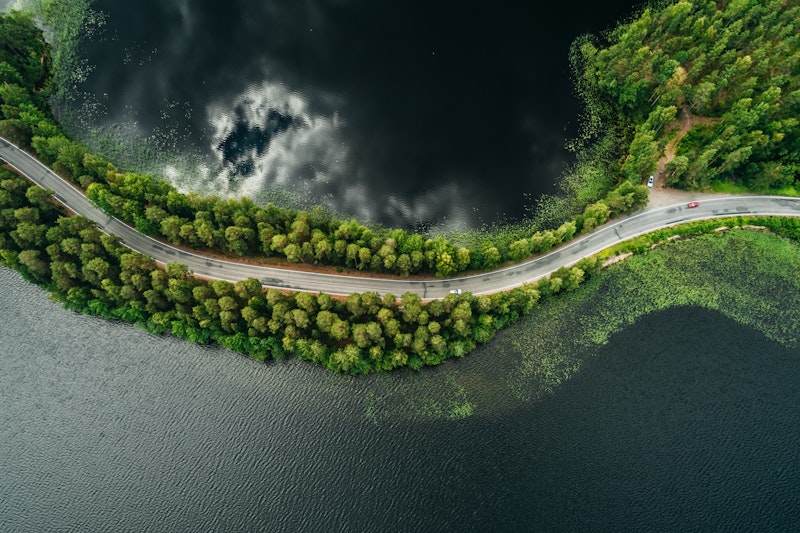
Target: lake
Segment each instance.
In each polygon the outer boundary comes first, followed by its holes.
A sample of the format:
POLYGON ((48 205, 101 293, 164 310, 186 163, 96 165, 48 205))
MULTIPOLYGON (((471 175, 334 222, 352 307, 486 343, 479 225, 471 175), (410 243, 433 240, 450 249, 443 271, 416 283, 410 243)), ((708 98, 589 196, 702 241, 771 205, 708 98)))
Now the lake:
POLYGON ((539 400, 520 400, 509 385, 517 360, 509 351, 497 352, 507 338, 536 334, 531 322, 510 328, 498 340, 463 359, 421 372, 349 378, 297 361, 260 364, 221 349, 199 347, 64 310, 12 271, 0 268, 0 406, 0 530, 13 532, 54 530, 177 531, 328 531, 552 531, 791 530, 800 518, 799 462, 800 442, 800 365, 796 353, 718 314, 697 308, 679 308, 648 315, 598 348, 579 373, 539 400), (437 415, 436 402, 461 401, 463 390, 493 390, 490 401, 474 403, 474 415, 458 420, 437 415))
POLYGON ((61 115, 70 113, 73 133, 111 150, 117 160, 162 174, 184 189, 300 203, 320 202, 345 215, 395 226, 435 225, 445 228, 469 228, 504 220, 516 220, 534 214, 537 200, 556 191, 554 184, 573 157, 564 144, 577 133, 580 104, 573 93, 568 60, 570 43, 580 34, 604 30, 632 11, 632 1, 588 2, 544 6, 529 2, 510 2, 489 9, 484 3, 459 1, 386 3, 366 0, 315 0, 304 2, 192 1, 143 0, 135 3, 95 0, 92 7, 104 15, 105 24, 85 38, 79 53, 93 69, 61 115))
MULTIPOLYGON (((0 531, 102 530, 125 531, 556 531, 793 530, 800 519, 800 425, 797 351, 766 338, 761 332, 706 309, 684 305, 645 315, 600 346, 590 346, 547 326, 537 312, 466 357, 429 370, 352 378, 294 360, 260 364, 219 348, 197 346, 66 311, 12 271, 0 267, 0 531), (582 363, 565 379, 557 366, 565 354, 582 363)), ((562 144, 574 132, 578 109, 567 79, 567 49, 575 35, 610 26, 629 6, 602 4, 542 8, 520 3, 492 11, 477 3, 379 5, 361 0, 290 2, 117 2, 98 0, 93 6, 107 15, 105 30, 85 42, 81 52, 96 68, 82 87, 91 110, 85 130, 124 141, 132 161, 158 167, 183 188, 231 193, 291 192, 361 218, 402 225, 474 226, 506 216, 518 219, 552 184, 570 158, 562 144)), ((773 298, 781 281, 753 268, 753 277, 737 282, 773 298)), ((600 320, 562 304, 561 326, 600 320)), ((734 256, 727 270, 744 273, 744 258, 734 256)), ((658 283, 634 272, 629 286, 658 283)), ((698 291, 711 299, 716 292, 707 279, 698 291)), ((720 274, 719 287, 737 286, 720 274)))

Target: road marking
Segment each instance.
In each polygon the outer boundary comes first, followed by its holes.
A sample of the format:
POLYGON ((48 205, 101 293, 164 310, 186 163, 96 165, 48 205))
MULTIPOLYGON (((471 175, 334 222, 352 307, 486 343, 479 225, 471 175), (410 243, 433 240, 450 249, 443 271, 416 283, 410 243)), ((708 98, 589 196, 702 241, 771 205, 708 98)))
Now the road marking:
MULTIPOLYGON (((564 261, 561 266, 570 267, 585 257, 596 253, 609 246, 603 246, 606 232, 613 230, 619 240, 626 240, 689 220, 701 220, 731 215, 732 208, 723 208, 725 215, 719 215, 719 210, 691 213, 692 217, 663 221, 662 216, 683 212, 683 206, 673 205, 647 209, 609 224, 595 232, 580 237, 548 253, 502 269, 438 281, 426 281, 379 278, 364 278, 316 272, 303 272, 286 269, 251 265, 213 258, 177 248, 137 232, 133 227, 104 213, 93 204, 74 186, 51 171, 35 158, 4 140, 0 141, 19 160, 18 165, 37 170, 44 169, 45 173, 39 184, 51 178, 60 187, 66 187, 73 199, 84 211, 97 218, 106 217, 107 224, 122 233, 114 235, 127 247, 142 253, 148 246, 164 254, 175 255, 197 263, 212 263, 214 268, 225 270, 227 264, 229 272, 243 272, 257 278, 276 281, 282 276, 286 279, 295 278, 299 280, 306 278, 307 287, 297 289, 312 292, 320 292, 319 287, 331 286, 350 287, 351 292, 391 292, 392 288, 419 293, 421 286, 423 299, 428 299, 429 292, 444 291, 450 282, 479 287, 483 285, 485 290, 469 291, 477 295, 498 292, 540 279, 553 271, 553 262, 564 261), (500 288, 507 277, 515 278, 525 272, 533 272, 538 269, 551 271, 500 288), (639 221, 643 217, 652 218, 624 238, 621 225, 639 221), (127 242, 128 238, 146 242, 141 249, 137 249, 127 242)), ((736 196, 735 201, 760 200, 769 201, 792 211, 800 211, 800 200, 792 197, 736 196)), ((738 213, 765 216, 798 216, 793 213, 751 210, 737 205, 738 213)), ((703 200, 703 208, 709 203, 731 201, 730 196, 703 200)), ((29 173, 3 158, 24 176, 36 175, 35 170, 29 173)), ((63 198, 54 194, 69 210, 77 213, 76 208, 69 206, 63 198)), ((169 258, 150 257, 159 264, 164 264, 169 258)), ((277 288, 287 288, 289 284, 284 280, 277 288)), ((199 273, 204 277, 219 279, 208 273, 199 273)), ((240 279, 229 274, 228 282, 240 279)), ((197 266, 185 265, 194 271, 197 266)), ((350 293, 329 293, 346 295, 350 293)), ((104 227, 96 222, 99 228, 104 227)))

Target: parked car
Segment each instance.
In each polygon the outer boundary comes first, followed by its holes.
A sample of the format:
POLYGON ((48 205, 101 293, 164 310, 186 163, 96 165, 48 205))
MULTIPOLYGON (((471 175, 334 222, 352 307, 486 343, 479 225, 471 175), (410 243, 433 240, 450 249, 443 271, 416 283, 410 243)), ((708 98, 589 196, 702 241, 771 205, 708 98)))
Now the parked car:
POLYGON ((653 188, 654 186, 654 176, 652 175, 651 174, 648 180, 647 185, 649 188, 653 188))
POLYGON ((687 207, 690 208, 694 208, 699 206, 699 202, 694 201, 687 204, 687 207))

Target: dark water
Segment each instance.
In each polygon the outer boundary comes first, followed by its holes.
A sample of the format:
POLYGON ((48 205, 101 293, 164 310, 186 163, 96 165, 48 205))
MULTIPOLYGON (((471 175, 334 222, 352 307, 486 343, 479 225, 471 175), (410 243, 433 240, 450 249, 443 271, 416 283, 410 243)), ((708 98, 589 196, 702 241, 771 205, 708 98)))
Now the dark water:
MULTIPOLYGON (((297 362, 260 365, 222 350, 202 348, 64 311, 13 273, 0 268, 0 502, 0 531, 559 531, 792 530, 800 518, 800 411, 800 365, 798 355, 712 312, 686 307, 651 315, 616 336, 581 372, 543 400, 519 406, 498 395, 497 406, 479 406, 472 417, 455 421, 412 422, 388 419, 374 424, 365 413, 365 398, 382 379, 400 395, 426 373, 349 379, 297 362)), ((505 357, 484 348, 464 360, 430 371, 454 376, 467 367, 495 365, 505 357)), ((517 327, 507 334, 529 334, 517 327)))
MULTIPOLYGON (((430 222, 461 227, 521 216, 542 194, 554 192, 554 184, 572 155, 564 149, 566 139, 575 135, 580 107, 572 92, 568 60, 569 44, 582 33, 601 31, 632 11, 632 0, 551 4, 515 1, 493 5, 474 1, 376 2, 372 0, 244 1, 95 0, 93 8, 104 13, 108 22, 102 32, 84 42, 82 53, 95 68, 82 87, 96 105, 89 125, 111 125, 134 138, 150 138, 150 147, 197 156, 192 166, 166 171, 185 188, 255 195, 274 187, 318 199, 345 213, 395 226, 430 222)), ((160 173, 171 162, 158 159, 160 173)), ((88 129, 79 124, 76 134, 88 129)))

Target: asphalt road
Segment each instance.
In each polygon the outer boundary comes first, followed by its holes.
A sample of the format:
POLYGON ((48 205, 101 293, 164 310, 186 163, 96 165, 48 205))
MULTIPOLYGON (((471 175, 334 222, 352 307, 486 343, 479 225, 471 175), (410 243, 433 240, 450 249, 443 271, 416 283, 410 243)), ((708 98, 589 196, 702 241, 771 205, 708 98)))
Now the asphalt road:
POLYGON ((389 292, 398 295, 411 291, 426 299, 442 298, 454 288, 478 294, 498 292, 538 279, 561 267, 570 265, 620 241, 664 227, 694 220, 740 215, 765 215, 800 216, 800 199, 774 196, 735 196, 702 200, 698 207, 690 209, 686 203, 647 209, 626 218, 610 223, 547 254, 513 266, 482 274, 439 280, 399 280, 329 274, 256 266, 216 259, 178 249, 141 234, 126 224, 106 214, 89 201, 82 193, 34 158, 5 139, 0 138, 0 157, 39 186, 54 192, 54 196, 71 210, 94 221, 101 230, 117 236, 126 246, 152 257, 160 263, 177 262, 184 264, 198 276, 235 281, 251 277, 258 279, 264 286, 297 291, 322 292, 335 295, 346 295, 370 291, 382 294, 389 292))

